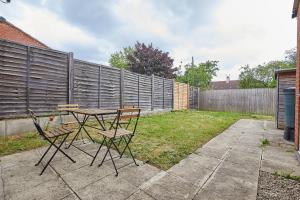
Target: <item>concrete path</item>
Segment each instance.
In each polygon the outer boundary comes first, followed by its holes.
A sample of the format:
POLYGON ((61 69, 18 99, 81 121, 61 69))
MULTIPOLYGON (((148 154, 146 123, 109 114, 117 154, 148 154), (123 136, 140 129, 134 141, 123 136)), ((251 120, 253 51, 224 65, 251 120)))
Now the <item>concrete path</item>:
MULTIPOLYGON (((140 166, 136 168, 131 159, 125 158, 117 160, 117 167, 121 169, 118 177, 114 177, 114 171, 110 161, 104 163, 103 167, 97 168, 98 160, 91 168, 89 164, 92 159, 74 148, 67 152, 77 161, 74 165, 68 160, 59 155, 42 176, 38 175, 42 167, 34 166, 44 148, 20 153, 0 158, 0 199, 8 200, 49 199, 67 200, 78 199, 127 199, 132 200, 143 199, 147 200, 174 199, 256 199, 259 170, 263 170, 271 172, 291 172, 300 175, 300 169, 291 144, 282 140, 282 132, 274 129, 274 123, 254 120, 240 120, 229 128, 175 166, 166 171, 162 171, 152 166, 139 162, 140 166), (264 137, 270 141, 271 145, 261 149, 261 141, 264 137)), ((92 153, 97 150, 98 144, 81 144, 81 147, 92 153)), ((104 149, 100 154, 99 160, 104 153, 104 149)))

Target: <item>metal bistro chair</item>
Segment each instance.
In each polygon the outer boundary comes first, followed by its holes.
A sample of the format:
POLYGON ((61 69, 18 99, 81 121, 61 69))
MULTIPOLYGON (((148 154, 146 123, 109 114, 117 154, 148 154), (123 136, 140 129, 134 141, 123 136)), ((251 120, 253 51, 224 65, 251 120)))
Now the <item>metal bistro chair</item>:
MULTIPOLYGON (((60 121, 61 125, 68 126, 74 128, 74 127, 78 127, 78 123, 77 121, 73 121, 67 122, 64 121, 62 116, 66 109, 70 110, 74 110, 79 109, 79 104, 65 104, 61 105, 58 105, 57 108, 58 113, 59 111, 60 121)), ((79 117, 77 114, 77 118, 79 117)))
POLYGON ((139 108, 126 108, 124 109, 118 109, 116 118, 108 130, 104 130, 99 132, 103 137, 103 140, 90 165, 92 166, 92 165, 96 158, 104 143, 107 147, 107 150, 101 162, 98 166, 102 165, 107 155, 108 154, 109 154, 116 172, 116 176, 118 176, 118 171, 117 169, 110 150, 113 144, 114 148, 115 147, 121 158, 126 150, 127 148, 136 166, 138 166, 132 153, 129 144, 131 143, 132 139, 135 134, 140 114, 141 109, 139 108), (129 124, 128 124, 125 129, 120 127, 120 122, 123 120, 128 120, 131 122, 135 121, 133 124, 133 129, 132 131, 128 130, 129 124), (124 140, 126 145, 124 149, 123 149, 121 153, 118 147, 115 143, 118 140, 124 140), (135 118, 137 120, 131 120, 135 118), (115 128, 114 126, 115 123, 115 128))
POLYGON ((51 144, 50 145, 40 159, 35 165, 36 166, 38 166, 41 162, 45 156, 49 151, 52 146, 54 146, 56 149, 53 154, 44 167, 40 174, 41 176, 45 170, 48 166, 58 151, 59 151, 74 163, 75 163, 75 161, 61 149, 62 144, 63 144, 69 135, 74 130, 67 127, 60 127, 52 129, 53 130, 45 131, 43 130, 38 122, 38 119, 33 111, 29 109, 29 113, 38 132, 42 139, 43 139, 49 142, 51 144), (61 136, 62 139, 59 145, 55 144, 55 143, 59 137, 60 138, 61 136))
MULTIPOLYGON (((126 129, 127 129, 131 122, 131 119, 123 119, 125 120, 120 120, 119 123, 120 128, 122 128, 122 126, 126 126, 125 130, 126 129)), ((135 108, 135 106, 133 105, 123 105, 122 108, 125 109, 135 108)), ((106 120, 110 125, 114 124, 114 119, 110 120, 106 120)))

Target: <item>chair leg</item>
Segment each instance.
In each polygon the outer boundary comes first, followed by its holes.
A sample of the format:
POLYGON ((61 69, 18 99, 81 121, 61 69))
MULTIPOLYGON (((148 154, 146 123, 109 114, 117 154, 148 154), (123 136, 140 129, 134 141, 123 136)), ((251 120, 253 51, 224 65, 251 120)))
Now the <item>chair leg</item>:
POLYGON ((55 151, 49 160, 44 167, 40 174, 41 176, 45 170, 48 166, 56 154, 59 150, 70 159, 74 162, 76 162, 61 150, 60 149, 63 144, 67 138, 69 136, 67 135, 65 136, 63 140, 58 147, 53 142, 52 145, 56 147, 56 150, 55 151))
POLYGON ((134 162, 136 166, 140 166, 136 163, 136 161, 133 155, 129 146, 128 144, 128 149, 134 162))
POLYGON ((108 149, 109 154, 111 158, 114 168, 116 172, 115 176, 118 176, 118 170, 117 169, 114 161, 112 155, 110 151, 110 149, 108 149))
POLYGON ((107 150, 101 162, 98 166, 99 167, 102 165, 108 153, 109 148, 110 148, 112 143, 111 142, 108 146, 106 141, 105 139, 105 145, 106 143, 107 150))
POLYGON ((53 142, 53 143, 50 144, 50 145, 44 153, 40 159, 35 165, 36 166, 38 166, 48 152, 55 142, 56 142, 57 138, 55 138, 53 142))
POLYGON ((124 140, 126 144, 124 149, 123 150, 120 156, 121 159, 123 155, 130 142, 131 142, 132 137, 133 136, 129 137, 128 143, 127 141, 123 135, 124 140))
POLYGON ((133 136, 131 136, 128 141, 127 143, 127 141, 124 137, 124 139, 126 143, 126 145, 120 157, 120 159, 123 155, 127 147, 127 149, 128 149, 131 156, 136 166, 140 166, 136 163, 136 161, 134 157, 130 148, 129 143, 130 143, 133 136))
POLYGON ((90 166, 92 166, 95 160, 103 145, 105 140, 106 140, 106 137, 104 137, 102 142, 95 155, 93 158, 92 162, 91 162, 90 166))

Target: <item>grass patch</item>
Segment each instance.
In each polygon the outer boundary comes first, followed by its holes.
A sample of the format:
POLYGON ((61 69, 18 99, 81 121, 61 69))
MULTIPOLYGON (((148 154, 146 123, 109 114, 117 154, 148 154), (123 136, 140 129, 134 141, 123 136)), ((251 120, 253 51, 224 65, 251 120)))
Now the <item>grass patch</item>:
POLYGON ((291 173, 285 173, 287 172, 280 173, 276 171, 277 172, 272 173, 273 175, 282 177, 293 180, 298 181, 300 182, 300 176, 296 176, 292 175, 292 171, 291 173))
POLYGON ((18 152, 32 149, 40 147, 45 145, 48 143, 45 141, 40 139, 37 133, 31 133, 33 132, 25 134, 19 135, 15 135, 7 137, 0 137, 0 156, 2 156, 12 154, 18 152))
POLYGON ((262 148, 267 146, 271 143, 266 139, 263 139, 261 142, 261 146, 262 148))
MULTIPOLYGON (((133 139, 133 143, 131 144, 131 148, 137 159, 141 160, 165 170, 177 163, 191 153, 216 136, 238 120, 243 118, 252 119, 272 120, 272 117, 260 115, 247 114, 223 112, 215 112, 191 110, 187 111, 172 112, 156 115, 141 117, 138 126, 137 133, 133 139)), ((31 133, 15 136, 11 136, 4 138, 0 138, 0 156, 11 154, 19 151, 28 150, 42 146, 48 143, 39 139, 37 134, 31 133)), ((90 134, 99 142, 101 141, 98 133, 93 129, 87 128, 90 134)), ((95 122, 88 122, 92 124, 95 122)))

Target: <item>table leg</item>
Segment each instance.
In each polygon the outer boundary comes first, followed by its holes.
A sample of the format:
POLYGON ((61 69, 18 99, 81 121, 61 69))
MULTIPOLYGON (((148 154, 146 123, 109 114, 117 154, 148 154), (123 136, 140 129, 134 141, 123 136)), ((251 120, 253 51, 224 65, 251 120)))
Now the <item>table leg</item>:
POLYGON ((84 115, 84 118, 82 124, 76 115, 72 112, 73 117, 74 116, 78 123, 80 127, 79 128, 76 134, 71 141, 71 143, 66 147, 67 149, 70 148, 70 147, 73 143, 74 141, 78 136, 81 131, 82 127, 85 131, 86 132, 87 132, 84 127, 84 125, 89 117, 90 116, 84 115))
MULTIPOLYGON (((106 130, 105 125, 103 125, 101 121, 98 117, 99 116, 95 115, 94 116, 104 131, 106 130)), ((101 117, 102 115, 102 121, 103 119, 104 120, 102 114, 101 117)), ((103 121, 103 122, 104 122, 104 121, 103 121)))

